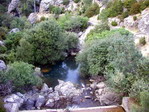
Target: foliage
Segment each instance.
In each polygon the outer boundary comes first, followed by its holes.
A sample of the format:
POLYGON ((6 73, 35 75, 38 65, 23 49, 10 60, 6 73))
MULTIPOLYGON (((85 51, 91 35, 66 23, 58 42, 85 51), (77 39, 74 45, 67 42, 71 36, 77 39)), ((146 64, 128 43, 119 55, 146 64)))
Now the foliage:
POLYGON ((27 19, 26 17, 18 17, 20 18, 17 17, 13 19, 10 25, 10 27, 11 29, 16 28, 20 28, 18 29, 22 30, 26 28, 30 28, 31 26, 31 25, 27 19))
POLYGON ((0 27, 0 40, 4 40, 6 36, 7 32, 7 28, 4 27, 0 27))
POLYGON ((60 7, 51 5, 49 7, 50 14, 51 13, 58 15, 62 13, 63 11, 64 10, 60 7))
POLYGON ((143 0, 140 2, 141 6, 140 9, 143 10, 147 8, 148 6, 149 8, 149 1, 147 0, 143 0))
POLYGON ((125 0, 124 3, 124 7, 127 8, 128 11, 130 11, 132 5, 138 1, 135 0, 125 0))
POLYGON ((78 32, 83 31, 86 27, 87 29, 88 23, 87 25, 88 19, 87 17, 78 16, 64 15, 66 16, 61 16, 58 20, 58 22, 62 28, 68 31, 74 32, 78 32))
POLYGON ((107 37, 111 35, 112 36, 113 36, 117 33, 120 33, 122 35, 129 35, 129 31, 125 30, 122 28, 119 29, 108 31, 108 29, 104 31, 97 33, 99 32, 95 33, 91 34, 93 35, 88 35, 86 39, 86 42, 89 42, 96 39, 102 39, 107 37))
POLYGON ((78 42, 78 37, 75 33, 71 32, 66 32, 65 35, 65 37, 67 45, 66 44, 68 51, 70 49, 77 48, 78 42))
POLYGON ((114 0, 116 1, 112 2, 110 6, 102 11, 100 15, 99 19, 103 19, 102 20, 109 18, 107 17, 114 17, 120 15, 123 11, 123 4, 121 0, 114 0))
POLYGON ((68 5, 70 1, 68 0, 63 0, 63 5, 68 5))
POLYGON ((91 5, 85 12, 85 16, 90 17, 91 17, 98 14, 100 9, 97 3, 95 3, 91 5))
POLYGON ((140 13, 140 9, 141 5, 139 3, 136 3, 132 4, 132 5, 129 12, 131 14, 129 15, 140 13))
POLYGON ((82 0, 74 0, 75 3, 78 3, 82 0))
POLYGON ((7 50, 7 48, 5 46, 1 45, 0 46, 0 54, 2 54, 6 52, 7 50))
POLYGON ((15 89, 20 90, 24 89, 28 89, 32 86, 34 85, 38 85, 41 84, 41 79, 33 74, 34 73, 33 66, 29 64, 22 62, 15 62, 9 65, 9 69, 4 72, 3 75, 0 76, 2 80, 3 78, 4 80, 2 81, 12 81, 12 83, 15 88, 15 89))
POLYGON ((117 22, 116 21, 112 21, 111 24, 113 26, 117 26, 117 22))
POLYGON ((33 52, 33 45, 31 44, 23 38, 23 39, 20 40, 19 43, 20 46, 17 47, 16 52, 16 58, 19 62, 20 61, 31 63, 34 59, 33 52))
POLYGON ((145 37, 141 37, 143 38, 140 38, 139 43, 141 45, 145 45, 146 43, 145 37))
POLYGON ((136 21, 137 20, 137 16, 133 16, 133 20, 136 21))
POLYGON ((66 46, 65 45, 64 35, 62 30, 58 24, 54 21, 44 21, 38 24, 29 31, 29 35, 30 35, 27 40, 33 47, 34 54, 33 52, 34 59, 34 63, 42 64, 53 63, 56 61, 60 60, 62 57, 62 53, 65 49, 66 46), (53 55, 54 53, 54 57, 53 55))

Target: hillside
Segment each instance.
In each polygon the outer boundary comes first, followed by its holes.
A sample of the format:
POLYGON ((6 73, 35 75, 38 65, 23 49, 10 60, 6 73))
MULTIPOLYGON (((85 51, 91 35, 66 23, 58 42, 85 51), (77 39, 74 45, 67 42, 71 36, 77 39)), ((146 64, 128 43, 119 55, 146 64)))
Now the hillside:
POLYGON ((96 106, 100 111, 100 106, 104 111, 102 112, 110 111, 114 112, 115 108, 122 112, 124 110, 127 112, 149 112, 149 40, 149 0, 1 0, 0 3, 0 96, 2 100, 0 100, 0 112, 17 112, 21 110, 63 109, 67 111, 68 110, 82 108, 84 109, 89 107, 96 110, 96 106))

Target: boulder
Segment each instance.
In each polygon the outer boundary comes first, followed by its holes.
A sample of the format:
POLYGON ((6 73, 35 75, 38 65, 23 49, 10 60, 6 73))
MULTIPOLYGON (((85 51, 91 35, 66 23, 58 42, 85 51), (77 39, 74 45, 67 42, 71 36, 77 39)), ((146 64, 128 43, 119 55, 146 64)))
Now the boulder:
POLYGON ((147 10, 142 11, 141 16, 143 17, 139 20, 138 24, 138 27, 139 31, 148 35, 149 35, 149 8, 145 9, 147 10))
POLYGON ((124 24, 125 28, 127 28, 131 30, 134 30, 138 28, 138 20, 134 21, 133 17, 135 16, 130 16, 124 19, 124 24))
POLYGON ((0 46, 3 46, 4 44, 4 42, 2 41, 0 41, 0 46))
POLYGON ((20 31, 18 28, 14 28, 8 33, 16 33, 20 31))
POLYGON ((102 89, 106 87, 106 84, 103 82, 96 84, 96 86, 98 89, 102 89))
POLYGON ((5 108, 7 112, 18 112, 19 111, 19 107, 18 103, 6 103, 5 105, 4 103, 4 108, 5 108))
POLYGON ((35 109, 34 104, 35 106, 35 99, 34 98, 30 98, 26 100, 28 101, 25 102, 25 109, 30 110, 34 110, 35 109))
POLYGON ((18 14, 18 7, 20 1, 18 0, 12 0, 8 7, 8 13, 17 13, 14 15, 18 14), (17 12, 15 12, 16 10, 17 12))
POLYGON ((119 104, 121 100, 119 95, 115 93, 110 92, 105 94, 104 94, 101 96, 100 97, 99 102, 100 100, 100 104, 104 106, 107 105, 118 105, 119 104))
POLYGON ((66 82, 59 80, 59 86, 58 84, 55 88, 55 91, 59 91, 57 92, 62 93, 60 94, 66 97, 70 97, 77 96, 81 94, 81 90, 77 89, 76 88, 73 83, 69 82, 70 81, 66 82))
POLYGON ((38 109, 42 108, 40 107, 44 105, 45 101, 46 100, 44 96, 40 95, 39 95, 36 100, 36 101, 35 105, 37 109, 38 109))
POLYGON ((46 102, 45 106, 50 107, 52 108, 55 104, 54 101, 55 103, 54 99, 50 99, 46 102))
POLYGON ((4 61, 2 60, 0 60, 0 70, 5 70, 7 67, 4 61))
POLYGON ((37 13, 31 13, 28 17, 28 21, 32 24, 36 23, 38 19, 37 13))
POLYGON ((11 94, 13 95, 6 96, 4 99, 4 102, 7 103, 17 103, 19 107, 23 104, 24 100, 24 99, 15 94, 11 94))
POLYGON ((54 5, 54 0, 42 0, 40 4, 39 12, 42 13, 44 13, 48 11, 50 5, 54 5))
POLYGON ((45 83, 44 83, 42 88, 41 91, 41 92, 48 93, 52 93, 53 91, 53 89, 48 87, 49 86, 45 83))
POLYGON ((37 67, 36 66, 34 74, 37 76, 43 76, 42 71, 41 73, 41 68, 37 67))

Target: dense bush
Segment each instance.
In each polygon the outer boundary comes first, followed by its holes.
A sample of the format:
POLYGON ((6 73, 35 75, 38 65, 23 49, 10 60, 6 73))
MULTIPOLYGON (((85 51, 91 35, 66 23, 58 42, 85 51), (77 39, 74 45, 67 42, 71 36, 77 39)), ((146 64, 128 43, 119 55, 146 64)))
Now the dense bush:
POLYGON ((140 38, 139 43, 141 45, 145 45, 146 43, 145 37, 141 37, 143 38, 140 38))
POLYGON ((63 13, 63 9, 61 7, 50 5, 49 8, 50 13, 52 13, 58 15, 62 13, 63 13))
POLYGON ((87 10, 86 9, 85 16, 90 17, 94 16, 95 15, 99 14, 99 11, 100 9, 97 3, 92 4, 87 10))
POLYGON ((0 76, 1 81, 0 79, 0 81, 4 83, 8 81, 11 81, 16 90, 19 90, 28 89, 34 85, 38 85, 41 84, 41 79, 37 76, 34 75, 33 72, 34 74, 33 66, 29 64, 22 62, 15 62, 11 64, 10 63, 8 70, 7 70, 2 73, 1 71, 0 76))
MULTIPOLYGON (((129 31, 125 30, 121 28, 121 29, 114 30, 108 31, 107 32, 108 29, 99 33, 97 32, 98 33, 94 33, 91 35, 89 34, 86 39, 86 42, 89 42, 96 39, 102 39, 107 37, 111 35, 112 36, 113 34, 113 36, 118 33, 120 33, 122 35, 129 35, 129 31)), ((96 29, 95 28, 95 30, 96 30, 96 29)))
POLYGON ((81 1, 79 0, 74 0, 75 3, 79 3, 81 1))
POLYGON ((7 28, 3 27, 0 27, 0 40, 4 40, 8 31, 7 32, 7 28))
POLYGON ((123 4, 121 0, 115 0, 115 1, 111 3, 109 7, 103 10, 100 15, 99 19, 103 19, 103 20, 108 18, 109 17, 114 17, 120 15, 123 11, 123 4))
POLYGON ((124 7, 127 8, 127 9, 129 12, 131 8, 134 3, 138 3, 137 2, 136 0, 125 0, 124 3, 124 7))
POLYGON ((129 15, 140 13, 140 9, 141 5, 138 3, 134 3, 131 7, 129 13, 131 14, 129 15))
POLYGON ((116 21, 112 21, 111 24, 113 26, 117 26, 117 22, 116 21))
POLYGON ((86 27, 87 29, 88 23, 88 18, 86 17, 78 16, 64 15, 66 16, 61 16, 58 20, 58 22, 62 28, 68 31, 77 32, 83 31, 86 27))
POLYGON ((141 2, 140 0, 141 8, 140 6, 141 10, 147 9, 145 8, 149 7, 149 1, 147 0, 142 0, 141 2))
POLYGON ((13 19, 10 25, 10 27, 11 29, 16 28, 20 28, 18 29, 22 30, 26 28, 30 28, 31 26, 31 25, 27 19, 26 17, 18 17, 20 18, 17 17, 13 19))
POLYGON ((137 16, 133 16, 133 20, 136 21, 137 20, 137 16))
POLYGON ((63 5, 68 5, 70 1, 68 0, 63 0, 63 5))

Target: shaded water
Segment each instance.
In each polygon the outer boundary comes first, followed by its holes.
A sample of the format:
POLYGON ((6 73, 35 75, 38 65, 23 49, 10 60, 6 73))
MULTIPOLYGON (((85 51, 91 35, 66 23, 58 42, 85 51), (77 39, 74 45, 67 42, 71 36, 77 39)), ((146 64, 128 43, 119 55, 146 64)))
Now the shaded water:
POLYGON ((76 57, 69 57, 64 60, 65 61, 59 62, 55 65, 48 69, 52 69, 49 72, 45 73, 44 74, 45 78, 44 76, 44 80, 48 85, 53 87, 54 86, 58 85, 58 79, 65 81, 69 81, 75 84, 81 85, 86 83, 87 81, 88 80, 80 76, 79 69, 80 68, 79 64, 76 63, 75 58, 76 57))

